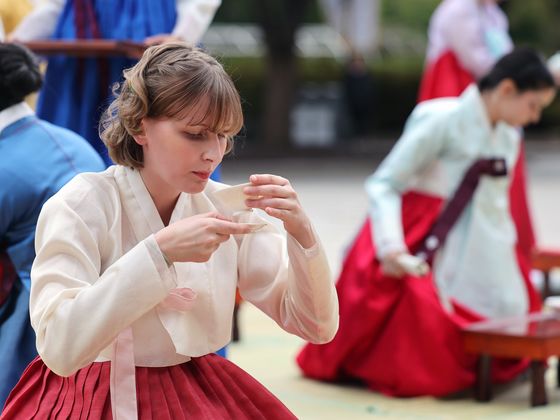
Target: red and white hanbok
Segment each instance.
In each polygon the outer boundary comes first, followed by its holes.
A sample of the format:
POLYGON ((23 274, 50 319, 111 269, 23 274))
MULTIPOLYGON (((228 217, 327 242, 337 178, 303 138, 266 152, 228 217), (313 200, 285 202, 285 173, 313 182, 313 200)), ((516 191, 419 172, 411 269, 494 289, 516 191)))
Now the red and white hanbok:
MULTIPOLYGON (((418 98, 419 102, 440 97, 454 97, 460 95, 469 84, 479 79, 487 73, 498 59, 514 47, 508 32, 508 18, 494 0, 443 0, 432 15, 428 31, 428 44, 425 68, 422 78, 418 98)), ((514 170, 515 174, 510 191, 510 200, 514 221, 517 227, 520 246, 527 259, 535 244, 535 240, 527 198, 525 159, 524 148, 522 144, 514 170)))
MULTIPOLYGON (((515 172, 511 171, 504 177, 483 176, 471 199, 435 256, 430 274, 425 277, 406 276, 400 280, 383 274, 377 257, 394 250, 403 250, 415 253, 461 181, 468 168, 478 159, 492 157, 504 158, 509 168, 513 168, 518 158, 522 139, 519 130, 504 123, 490 126, 478 88, 473 84, 458 98, 443 98, 419 104, 408 120, 403 135, 379 168, 367 181, 366 189, 371 202, 371 214, 347 256, 337 286, 340 308, 340 327, 333 341, 323 345, 307 345, 298 356, 297 362, 306 376, 320 380, 335 381, 358 379, 374 390, 395 396, 446 395, 470 386, 475 382, 476 358, 464 352, 460 331, 462 326, 483 319, 524 314, 539 309, 540 301, 529 280, 529 265, 519 245, 519 238, 512 214, 510 191, 515 172)), ((493 365, 493 380, 509 381, 527 365, 523 361, 501 360, 493 365)))
POLYGON ((486 74, 500 57, 511 50, 513 46, 511 39, 508 33, 508 24, 507 17, 494 1, 466 0, 443 0, 432 15, 428 31, 428 44, 425 68, 419 92, 419 102, 439 97, 457 96, 472 82, 479 79, 486 74))
MULTIPOLYGON (((337 300, 325 255, 319 240, 309 249, 303 249, 293 237, 283 235, 254 212, 247 216, 247 221, 268 224, 254 234, 232 236, 219 247, 208 261, 167 264, 154 236, 164 225, 139 172, 122 166, 112 166, 103 172, 78 175, 44 205, 37 225, 36 242, 37 256, 33 265, 30 307, 31 322, 36 332, 39 357, 28 368, 10 395, 1 416, 2 420, 34 418, 143 419, 221 418, 250 419, 282 419, 294 417, 284 405, 247 373, 227 360, 212 354, 230 341, 232 316, 237 287, 243 297, 276 321, 284 330, 314 342, 328 341, 335 333, 338 321, 337 300)), ((225 185, 211 181, 200 194, 181 193, 173 211, 170 223, 198 214, 211 212, 232 213, 211 194, 225 185)))

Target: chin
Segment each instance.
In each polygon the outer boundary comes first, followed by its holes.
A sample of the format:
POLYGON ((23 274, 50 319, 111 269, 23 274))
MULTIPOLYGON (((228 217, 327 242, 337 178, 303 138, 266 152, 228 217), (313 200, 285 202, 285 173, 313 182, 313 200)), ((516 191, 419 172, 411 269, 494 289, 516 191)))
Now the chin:
POLYGON ((208 183, 207 181, 203 182, 202 182, 194 184, 190 183, 189 185, 185 185, 185 186, 186 187, 181 190, 185 193, 192 194, 196 194, 202 192, 206 187, 208 183))

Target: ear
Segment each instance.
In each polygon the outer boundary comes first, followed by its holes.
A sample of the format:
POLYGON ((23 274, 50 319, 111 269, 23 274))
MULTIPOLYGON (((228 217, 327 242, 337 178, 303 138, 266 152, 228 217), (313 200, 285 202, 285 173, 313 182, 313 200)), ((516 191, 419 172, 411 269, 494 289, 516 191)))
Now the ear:
POLYGON ((147 139, 145 127, 145 118, 141 120, 140 128, 140 132, 136 134, 132 135, 135 141, 138 145, 143 146, 147 144, 147 139))
POLYGON ((517 87, 512 79, 508 78, 504 79, 499 83, 498 88, 499 92, 504 96, 510 96, 518 93, 518 91, 517 87))

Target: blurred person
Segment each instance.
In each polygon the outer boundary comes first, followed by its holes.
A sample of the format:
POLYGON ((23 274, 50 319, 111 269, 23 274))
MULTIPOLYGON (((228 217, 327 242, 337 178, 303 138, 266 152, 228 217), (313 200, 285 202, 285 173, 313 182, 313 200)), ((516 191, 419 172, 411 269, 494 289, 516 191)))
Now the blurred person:
POLYGON ((24 100, 26 96, 40 88, 42 80, 35 59, 27 49, 11 44, 0 44, 0 186, 0 280, 0 403, 1 407, 26 366, 37 354, 35 346, 35 335, 29 321, 29 305, 30 271, 35 254, 34 247, 35 229, 39 213, 44 202, 79 172, 103 170, 105 164, 86 141, 73 132, 38 119, 24 100))
POLYGON ((547 64, 549 69, 553 75, 555 79, 556 84, 560 87, 560 51, 559 51, 555 53, 547 60, 547 64))
MULTIPOLYGON (((29 0, 0 0, 0 26, 4 35, 11 33, 17 26, 20 22, 32 9, 36 0, 33 1, 29 0)), ((5 40, 3 36, 1 40, 5 40)))
MULTIPOLYGON (((161 1, 141 0, 44 0, 20 24, 10 36, 10 40, 22 42, 43 39, 63 40, 68 39, 108 39, 137 41, 150 45, 175 40, 181 40, 194 44, 200 41, 222 0, 167 0, 161 1)), ((112 163, 97 131, 99 117, 108 104, 112 85, 120 80, 123 69, 132 66, 136 60, 124 58, 77 58, 58 55, 49 57, 44 87, 40 93, 37 110, 39 117, 77 132, 88 140, 108 165, 112 163)))
MULTIPOLYGON (((479 79, 490 70, 497 60, 512 49, 513 44, 508 32, 509 26, 507 17, 500 7, 501 0, 443 0, 433 13, 428 30, 428 44, 425 68, 419 91, 419 102, 439 97, 458 96, 471 83, 479 79)), ((524 146, 522 145, 517 161, 512 171, 514 175, 510 189, 510 201, 514 220, 518 234, 518 241, 517 245, 528 265, 536 243, 534 231, 531 221, 528 201, 524 146)))
POLYGON ((353 51, 345 67, 343 77, 344 96, 348 112, 352 122, 353 134, 360 136, 367 135, 373 110, 373 79, 367 67, 367 65, 362 55, 353 51))
POLYGON ((337 298, 324 251, 290 181, 272 174, 253 174, 245 188, 247 208, 262 210, 282 223, 284 233, 250 209, 234 221, 229 216, 233 210, 213 195, 227 186, 208 179, 211 172, 221 161, 243 123, 241 101, 231 78, 217 61, 200 50, 179 42, 149 47, 136 65, 125 72, 122 88, 102 119, 100 132, 116 164, 101 173, 79 175, 46 203, 39 218, 36 241, 37 255, 33 266, 30 311, 40 356, 31 363, 5 405, 1 419, 48 418, 54 407, 60 417, 98 419, 190 418, 281 419, 295 418, 280 401, 246 372, 213 352, 229 341, 236 286, 243 297, 276 321, 282 329, 312 342, 326 342, 334 336, 338 322, 337 298), (260 231, 252 231, 251 223, 259 225, 260 231))
POLYGON ((513 45, 508 32, 508 18, 498 5, 501 0, 442 0, 432 15, 428 30, 428 43, 425 67, 419 92, 419 101, 440 97, 457 96, 471 83, 479 79, 489 71, 497 60, 512 49, 513 45))
MULTIPOLYGON (((516 245, 517 234, 511 213, 509 189, 522 140, 518 127, 539 121, 543 108, 550 104, 555 95, 554 80, 541 57, 532 49, 520 48, 502 57, 488 74, 470 86, 458 98, 443 98, 422 102, 414 109, 397 144, 365 184, 370 203, 369 219, 363 227, 345 260, 337 285, 340 308, 340 328, 332 342, 322 345, 308 344, 296 358, 305 376, 319 380, 340 381, 351 378, 360 380, 373 390, 395 396, 446 395, 474 385, 477 357, 465 353, 460 328, 479 320, 522 315, 540 309, 540 299, 529 279, 529 268, 516 245), (412 274, 411 261, 431 264, 431 271, 423 276, 412 274)), ((528 365, 523 361, 494 359, 492 377, 497 383, 511 380, 528 365)))

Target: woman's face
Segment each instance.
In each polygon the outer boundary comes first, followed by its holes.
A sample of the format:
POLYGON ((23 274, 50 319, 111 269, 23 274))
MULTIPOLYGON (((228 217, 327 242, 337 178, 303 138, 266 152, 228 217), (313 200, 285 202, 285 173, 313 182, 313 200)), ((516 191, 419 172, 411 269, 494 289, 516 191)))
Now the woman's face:
POLYGON ((198 123, 205 112, 205 108, 196 108, 184 118, 179 119, 161 118, 145 118, 143 122, 144 134, 137 137, 137 142, 143 146, 144 166, 142 174, 145 181, 162 189, 175 192, 198 193, 203 191, 211 174, 221 162, 227 146, 227 136, 209 131, 208 127, 202 123, 198 123))
POLYGON ((556 91, 553 87, 536 90, 531 90, 519 92, 514 88, 502 95, 498 108, 499 112, 499 119, 513 126, 525 126, 540 121, 542 110, 551 103, 555 96, 556 91))

